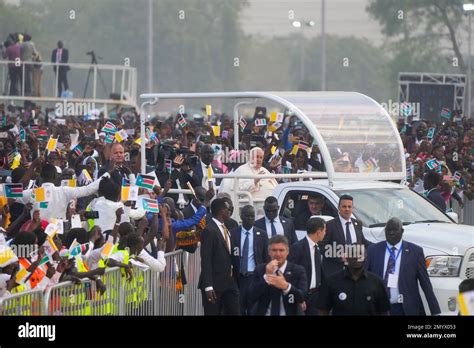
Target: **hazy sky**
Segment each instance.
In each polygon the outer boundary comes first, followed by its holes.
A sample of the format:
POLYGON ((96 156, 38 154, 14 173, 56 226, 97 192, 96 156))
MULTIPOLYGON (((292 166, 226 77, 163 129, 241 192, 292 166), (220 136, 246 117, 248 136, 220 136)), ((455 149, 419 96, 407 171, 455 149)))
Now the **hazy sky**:
MULTIPOLYGON (((292 32, 297 32, 302 29, 292 27, 288 18, 290 10, 294 11, 296 19, 302 19, 307 21, 314 20, 317 25, 305 28, 305 35, 310 36, 319 35, 321 28, 321 0, 248 0, 250 4, 243 12, 241 18, 241 23, 247 33, 249 33, 266 37, 274 35, 286 35, 292 32)), ((368 16, 365 10, 368 0, 326 0, 326 33, 345 36, 365 37, 377 45, 381 43, 383 39, 378 23, 368 16)))

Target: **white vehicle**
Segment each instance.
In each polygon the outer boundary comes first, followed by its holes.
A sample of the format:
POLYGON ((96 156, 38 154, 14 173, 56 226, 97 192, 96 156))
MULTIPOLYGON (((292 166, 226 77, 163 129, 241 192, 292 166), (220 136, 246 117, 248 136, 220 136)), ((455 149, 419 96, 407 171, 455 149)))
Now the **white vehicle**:
MULTIPOLYGON (((474 278, 474 226, 457 224, 457 214, 441 212, 438 208, 403 184, 406 174, 404 150, 395 124, 381 105, 365 95, 351 92, 243 92, 236 93, 159 94, 147 94, 140 97, 150 99, 149 104, 162 99, 177 99, 176 108, 189 99, 202 99, 206 101, 215 98, 235 100, 234 113, 234 134, 238 134, 240 113, 239 108, 249 105, 262 105, 277 112, 286 112, 298 118, 319 148, 320 155, 326 171, 301 174, 275 174, 260 176, 226 174, 219 177, 234 178, 233 202, 236 207, 243 204, 254 204, 257 208, 262 202, 253 199, 248 192, 238 191, 238 180, 270 177, 277 178, 305 179, 312 178, 317 180, 290 182, 278 185, 273 194, 280 203, 280 215, 295 218, 299 207, 306 202, 309 192, 325 196, 326 207, 336 216, 339 196, 346 193, 354 197, 354 217, 362 222, 365 238, 372 242, 385 241, 384 224, 392 217, 399 217, 404 223, 404 239, 423 247, 428 273, 443 314, 457 314, 457 296, 459 283, 465 278, 474 278)), ((234 148, 239 149, 239 138, 234 137, 234 148)), ((302 238, 306 232, 298 230, 298 237, 302 238)), ((238 210, 234 209, 234 218, 238 218, 238 210)), ((142 122, 146 115, 142 108, 142 122)))

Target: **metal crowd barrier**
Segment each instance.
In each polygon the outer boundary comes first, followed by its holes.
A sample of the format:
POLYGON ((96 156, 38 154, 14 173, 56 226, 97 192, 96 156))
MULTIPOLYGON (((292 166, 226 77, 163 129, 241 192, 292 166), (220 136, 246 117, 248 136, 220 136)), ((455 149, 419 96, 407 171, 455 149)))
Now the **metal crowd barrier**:
POLYGON ((109 268, 101 278, 106 287, 106 292, 102 295, 97 290, 95 282, 84 280, 80 284, 75 284, 69 281, 60 283, 50 287, 44 293, 40 290, 28 291, 16 294, 0 299, 0 315, 24 315, 81 316, 96 315, 106 316, 113 315, 136 315, 140 316, 159 315, 170 315, 174 316, 187 315, 203 315, 200 292, 197 288, 200 271, 200 253, 199 247, 193 255, 181 250, 166 254, 167 266, 163 272, 157 273, 149 269, 144 270, 137 267, 132 268, 132 278, 128 281, 122 274, 121 268, 109 268))
POLYGON ((7 316, 38 316, 43 314, 43 290, 31 290, 25 292, 14 294, 4 298, 0 298, 0 315, 7 316))

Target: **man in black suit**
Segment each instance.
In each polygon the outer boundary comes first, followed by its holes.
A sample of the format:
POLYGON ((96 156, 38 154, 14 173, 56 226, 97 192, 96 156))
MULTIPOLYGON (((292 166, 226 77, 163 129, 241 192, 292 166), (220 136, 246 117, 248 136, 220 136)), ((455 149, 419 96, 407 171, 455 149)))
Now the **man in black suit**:
POLYGON ((324 278, 322 267, 322 255, 318 243, 324 239, 326 228, 326 223, 322 218, 312 217, 307 222, 307 236, 291 246, 288 260, 305 268, 308 284, 307 295, 303 307, 305 310, 306 315, 318 315, 318 311, 316 307, 316 302, 319 289, 324 278))
POLYGON ((185 219, 190 218, 192 217, 205 200, 206 198, 206 190, 201 186, 197 186, 199 187, 194 187, 194 191, 196 195, 190 202, 182 211, 185 219))
MULTIPOLYGON (((68 90, 67 72, 71 69, 68 65, 60 65, 57 72, 56 66, 53 67, 54 72, 58 74, 58 96, 60 97, 63 89, 68 90)), ((68 63, 68 49, 63 48, 63 42, 58 40, 57 47, 52 51, 51 62, 54 63, 68 63)))
POLYGON ((293 222, 289 219, 284 218, 278 216, 279 205, 277 200, 274 196, 270 196, 265 199, 264 206, 265 216, 255 222, 254 226, 262 229, 268 233, 268 239, 276 235, 284 235, 287 239, 289 241, 289 245, 291 245, 298 241, 293 222))
MULTIPOLYGON (((212 172, 222 174, 222 170, 212 165, 212 162, 214 158, 214 151, 210 145, 206 144, 200 148, 200 160, 192 169, 192 178, 191 183, 193 187, 202 186, 207 190, 209 188, 208 167, 212 168, 212 172)), ((220 185, 220 179, 211 178, 215 189, 215 184, 220 185)))
POLYGON ((426 192, 425 197, 432 203, 440 209, 441 211, 446 212, 446 203, 444 199, 441 195, 440 191, 438 188, 441 178, 439 174, 433 171, 429 171, 425 174, 423 182, 423 186, 426 192))
POLYGON ((255 219, 255 211, 254 207, 250 205, 246 205, 241 210, 241 215, 242 225, 238 226, 230 231, 232 244, 232 254, 233 268, 237 275, 240 297, 241 315, 249 315, 250 311, 249 305, 247 300, 248 296, 247 291, 254 273, 256 266, 260 264, 269 262, 268 249, 268 238, 266 232, 258 228, 253 226, 255 219))
POLYGON ((229 208, 226 202, 221 199, 215 199, 211 204, 211 208, 212 218, 207 221, 205 229, 201 235, 201 272, 198 287, 201 291, 204 310, 204 315, 239 315, 240 311, 238 286, 236 280, 236 275, 232 267, 230 234, 223 222, 229 217, 229 208))
POLYGON ((307 286, 306 273, 303 267, 286 260, 289 253, 288 239, 282 235, 276 235, 268 241, 268 251, 269 255, 272 260, 266 264, 261 264, 256 267, 248 292, 249 299, 250 303, 255 303, 256 310, 255 315, 269 315, 276 316, 285 315, 294 316, 300 313, 300 306, 304 302, 307 286))
POLYGON ((420 285, 424 293, 432 315, 440 314, 440 307, 433 291, 426 267, 424 254, 422 248, 406 241, 402 241, 403 229, 402 221, 397 218, 391 218, 387 223, 385 229, 386 240, 372 245, 368 249, 368 256, 365 267, 369 271, 376 274, 383 280, 389 296, 391 309, 390 311, 391 315, 425 315, 425 312, 419 290, 420 285))
POLYGON ((349 195, 342 195, 340 198, 338 208, 339 212, 335 219, 328 222, 326 228, 326 234, 321 244, 324 258, 323 259, 323 267, 325 271, 325 275, 329 276, 339 271, 343 270, 343 263, 339 254, 338 250, 343 249, 352 244, 362 244, 368 247, 371 243, 364 238, 362 231, 362 224, 357 220, 352 218, 353 204, 353 198, 349 195))

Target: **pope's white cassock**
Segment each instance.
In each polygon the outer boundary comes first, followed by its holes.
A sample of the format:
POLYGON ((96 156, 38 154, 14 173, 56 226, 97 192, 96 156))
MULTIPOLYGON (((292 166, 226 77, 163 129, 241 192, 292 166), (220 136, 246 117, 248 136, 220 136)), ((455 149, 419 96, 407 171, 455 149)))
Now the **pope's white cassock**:
MULTIPOLYGON (((278 184, 276 180, 272 178, 265 179, 260 179, 256 184, 254 179, 239 179, 239 191, 245 191, 250 192, 254 199, 264 199, 267 197, 272 195, 273 191, 278 184)), ((258 170, 250 163, 246 163, 238 168, 235 172, 237 174, 246 175, 253 174, 251 175, 261 174, 259 175, 272 174, 265 168, 261 166, 258 170)), ((232 193, 234 186, 234 179, 231 178, 227 179, 223 179, 220 187, 219 192, 223 192, 232 193)))

